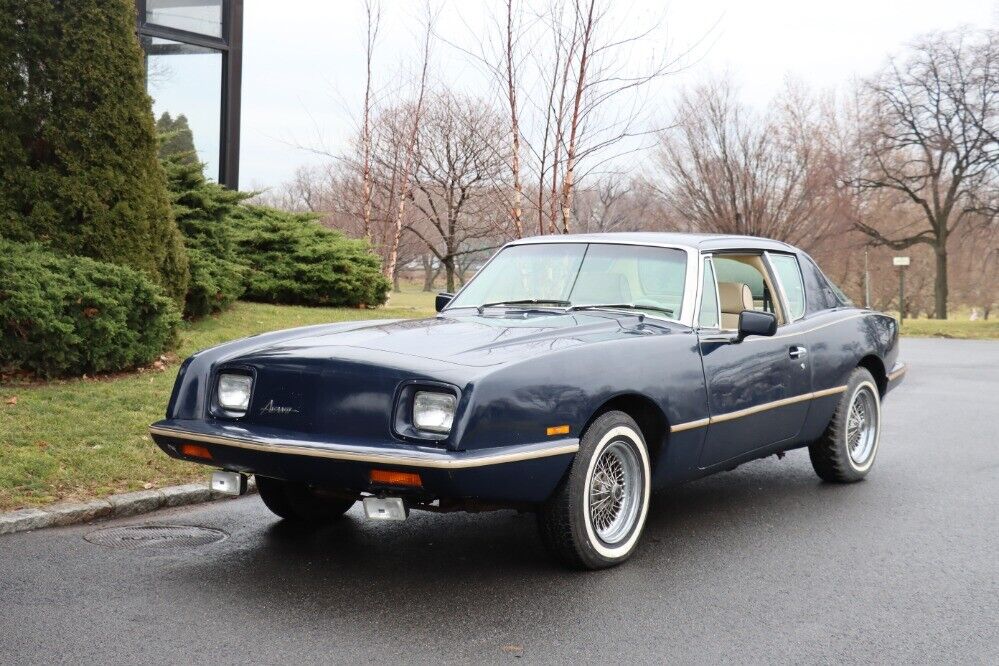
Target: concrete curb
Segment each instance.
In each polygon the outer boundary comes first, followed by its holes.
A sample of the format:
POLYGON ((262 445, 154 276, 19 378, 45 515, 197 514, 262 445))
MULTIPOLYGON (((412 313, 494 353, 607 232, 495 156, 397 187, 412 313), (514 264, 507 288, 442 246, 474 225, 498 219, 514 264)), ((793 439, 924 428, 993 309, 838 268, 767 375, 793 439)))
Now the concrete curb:
MULTIPOLYGON (((232 497, 211 490, 210 484, 206 482, 119 494, 107 498, 81 502, 66 502, 39 508, 24 509, 0 514, 0 535, 51 527, 78 524, 105 518, 134 516, 166 508, 202 503, 232 497)), ((256 491, 255 478, 250 477, 248 485, 248 494, 256 491)))

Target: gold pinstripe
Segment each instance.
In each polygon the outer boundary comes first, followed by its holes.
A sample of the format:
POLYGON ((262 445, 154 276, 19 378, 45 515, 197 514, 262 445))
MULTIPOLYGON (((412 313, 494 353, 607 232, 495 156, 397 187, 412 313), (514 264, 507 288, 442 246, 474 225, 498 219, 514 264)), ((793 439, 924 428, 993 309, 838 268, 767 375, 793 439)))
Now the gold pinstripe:
POLYGON ((670 432, 678 432, 701 427, 708 425, 710 420, 709 417, 672 426, 671 425, 670 432))
POLYGON ((706 426, 710 424, 725 422, 788 405, 841 393, 846 391, 847 385, 830 388, 799 395, 735 411, 700 419, 671 426, 670 432, 673 433, 706 426))

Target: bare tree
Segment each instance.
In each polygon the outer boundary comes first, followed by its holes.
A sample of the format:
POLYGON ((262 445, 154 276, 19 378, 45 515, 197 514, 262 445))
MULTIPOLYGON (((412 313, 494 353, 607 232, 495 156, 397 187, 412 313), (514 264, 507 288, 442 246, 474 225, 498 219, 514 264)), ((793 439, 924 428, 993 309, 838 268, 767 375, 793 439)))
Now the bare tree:
POLYGON ((448 290, 454 290, 459 257, 479 251, 495 237, 502 236, 510 221, 499 193, 507 164, 507 156, 497 149, 506 133, 502 117, 482 101, 445 92, 435 95, 429 100, 417 140, 413 173, 413 207, 419 214, 413 216, 405 228, 419 238, 442 265, 448 290))
POLYGON ((792 86, 764 117, 756 116, 738 102, 733 84, 724 78, 703 84, 681 95, 675 128, 664 135, 659 157, 664 176, 663 195, 671 207, 700 231, 761 236, 782 240, 807 248, 823 238, 836 218, 838 205, 831 154, 822 141, 817 111, 805 92, 792 86))
POLYGON ((957 269, 956 282, 956 292, 963 304, 980 309, 982 316, 987 320, 999 302, 999 223, 993 222, 979 226, 961 237, 956 247, 952 251, 954 255, 954 264, 957 269))
MULTIPOLYGON (((383 268, 388 266, 389 254, 395 237, 401 191, 402 172, 412 167, 405 164, 409 158, 409 142, 412 125, 413 102, 406 102, 398 105, 380 109, 372 121, 372 183, 373 187, 371 231, 373 245, 378 248, 383 259, 383 268)), ((403 224, 406 212, 404 207, 403 224)))
POLYGON ((271 206, 285 210, 300 212, 312 212, 317 213, 326 212, 327 193, 329 189, 329 170, 323 166, 300 166, 295 171, 291 180, 286 182, 275 188, 270 188, 255 195, 249 202, 257 204, 271 206))
POLYGON ((362 128, 362 176, 363 204, 362 208, 363 234, 370 242, 371 236, 372 185, 371 156, 372 141, 371 136, 371 111, 372 63, 380 19, 380 6, 370 0, 365 0, 364 6, 366 18, 365 81, 362 128))
POLYGON ((596 22, 602 17, 596 13, 596 0, 589 0, 589 7, 581 6, 580 0, 575 0, 577 19, 582 23, 580 32, 578 65, 575 88, 572 101, 573 108, 569 128, 569 136, 566 151, 565 173, 563 177, 561 199, 562 233, 569 233, 570 227, 572 201, 579 147, 578 141, 583 120, 583 99, 588 87, 590 73, 588 69, 594 46, 594 30, 596 22))
POLYGON ((511 172, 513 183, 513 194, 512 217, 517 238, 523 237, 521 168, 520 163, 520 135, 519 112, 517 97, 517 81, 515 63, 515 16, 513 4, 513 0, 506 0, 506 30, 505 57, 507 92, 507 100, 510 112, 510 131, 512 148, 510 158, 511 172))
POLYGON ((628 152, 640 150, 653 142, 656 129, 652 118, 656 107, 643 103, 651 85, 679 68, 679 63, 690 51, 668 58, 663 46, 667 41, 662 20, 643 20, 644 29, 623 35, 631 17, 612 13, 619 6, 607 0, 551 0, 543 11, 534 13, 511 0, 506 0, 502 20, 492 17, 494 25, 477 45, 469 47, 443 39, 479 63, 501 91, 510 113, 511 150, 508 154, 512 185, 511 217, 518 235, 528 216, 536 216, 538 233, 565 233, 571 230, 574 190, 588 174, 628 152))
POLYGON ((397 207, 391 239, 384 269, 386 276, 392 279, 395 275, 398 258, 398 250, 404 226, 405 204, 410 197, 413 166, 419 129, 422 118, 429 66, 434 17, 428 4, 426 11, 426 20, 422 51, 422 56, 415 103, 413 107, 408 134, 405 146, 405 156, 399 178, 400 185, 397 200, 397 207))
POLYGON ((421 256, 421 263, 424 273, 424 280, 422 292, 430 292, 433 290, 434 284, 441 271, 442 266, 435 256, 432 252, 424 252, 421 256))
POLYGON ((994 31, 934 33, 915 42, 904 61, 892 60, 880 75, 866 83, 865 92, 870 108, 869 126, 861 141, 868 146, 863 172, 848 182, 863 189, 899 191, 920 213, 919 224, 890 231, 873 222, 857 220, 857 227, 877 243, 898 250, 922 244, 932 246, 935 258, 934 317, 946 319, 948 307, 948 241, 957 229, 977 217, 995 216, 995 205, 991 205, 999 177, 999 42, 994 31))
POLYGON ((666 42, 663 22, 654 18, 637 32, 625 33, 612 10, 618 6, 602 0, 571 0, 567 11, 564 2, 554 2, 547 28, 554 34, 558 57, 544 57, 553 76, 543 77, 552 84, 545 92, 549 100, 541 145, 550 147, 550 227, 562 233, 571 232, 574 191, 585 176, 626 153, 643 150, 651 146, 659 130, 645 98, 655 83, 678 70, 689 51, 673 56, 662 47, 666 42), (628 63, 637 61, 632 54, 648 49, 645 64, 636 68, 628 63))

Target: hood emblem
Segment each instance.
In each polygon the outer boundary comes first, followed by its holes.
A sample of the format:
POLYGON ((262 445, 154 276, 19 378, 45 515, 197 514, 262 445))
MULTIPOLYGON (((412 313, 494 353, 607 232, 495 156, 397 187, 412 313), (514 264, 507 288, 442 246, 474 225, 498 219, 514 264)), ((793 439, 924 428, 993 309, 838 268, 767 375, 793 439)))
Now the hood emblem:
POLYGON ((273 399, 272 399, 260 409, 260 414, 284 414, 299 413, 299 410, 291 407, 275 405, 273 399))

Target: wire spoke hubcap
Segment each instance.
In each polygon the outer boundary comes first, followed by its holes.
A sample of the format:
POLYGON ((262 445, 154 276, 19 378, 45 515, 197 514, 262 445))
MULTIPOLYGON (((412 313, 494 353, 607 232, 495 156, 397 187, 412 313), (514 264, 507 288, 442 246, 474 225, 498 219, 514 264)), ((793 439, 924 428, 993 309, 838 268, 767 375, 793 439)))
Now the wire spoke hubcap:
POLYGON ((854 464, 861 465, 867 462, 873 452, 877 438, 878 416, 875 397, 869 387, 863 385, 854 396, 847 416, 846 443, 850 457, 854 464))
POLYGON ((614 441, 605 448, 594 465, 589 485, 589 513, 593 528, 600 540, 608 544, 615 544, 626 538, 631 531, 639 512, 643 481, 639 460, 633 448, 623 441, 614 441))

